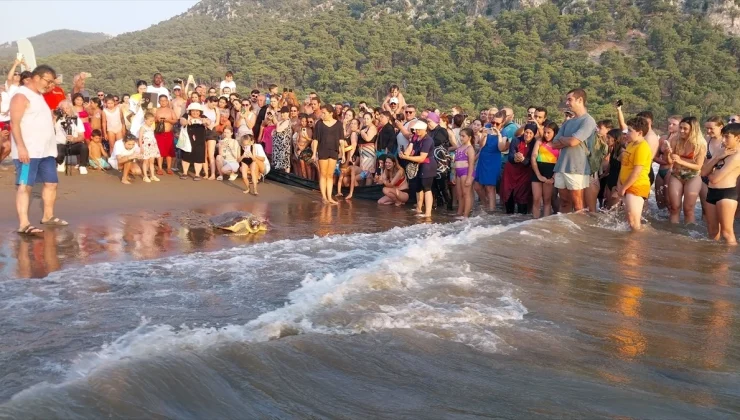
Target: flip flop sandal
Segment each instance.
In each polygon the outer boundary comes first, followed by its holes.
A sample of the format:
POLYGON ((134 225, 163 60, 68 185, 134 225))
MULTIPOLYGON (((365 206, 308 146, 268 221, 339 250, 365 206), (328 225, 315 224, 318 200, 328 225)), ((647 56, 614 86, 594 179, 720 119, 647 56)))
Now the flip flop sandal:
POLYGON ((32 225, 27 225, 27 226, 17 231, 18 234, 24 236, 38 236, 44 232, 44 231, 32 225))
POLYGON ((158 169, 156 172, 157 175, 164 175, 164 171, 162 169, 158 169))
POLYGON ((179 178, 182 180, 187 180, 188 178, 188 176, 183 174, 182 176, 181 174, 179 178))
POLYGON ((215 179, 218 181, 223 181, 223 176, 219 176, 215 179))
POLYGON ((201 181, 201 178, 197 176, 193 178, 193 181, 201 181))
POLYGON ((169 175, 174 175, 174 172, 170 169, 169 169, 165 172, 169 175))
POLYGON ((68 226, 69 223, 57 217, 53 217, 49 219, 50 220, 40 222, 41 225, 52 226, 68 226))

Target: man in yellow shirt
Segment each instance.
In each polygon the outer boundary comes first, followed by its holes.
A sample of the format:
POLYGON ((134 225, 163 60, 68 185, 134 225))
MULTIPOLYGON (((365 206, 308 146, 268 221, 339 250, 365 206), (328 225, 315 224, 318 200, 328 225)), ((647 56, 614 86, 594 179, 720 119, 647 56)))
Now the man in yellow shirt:
POLYGON ((649 174, 652 161, 652 152, 644 136, 649 132, 649 123, 644 117, 634 117, 627 122, 628 131, 626 148, 622 155, 617 190, 625 205, 628 223, 633 231, 639 230, 641 226, 641 217, 643 206, 650 194, 650 183, 649 174))

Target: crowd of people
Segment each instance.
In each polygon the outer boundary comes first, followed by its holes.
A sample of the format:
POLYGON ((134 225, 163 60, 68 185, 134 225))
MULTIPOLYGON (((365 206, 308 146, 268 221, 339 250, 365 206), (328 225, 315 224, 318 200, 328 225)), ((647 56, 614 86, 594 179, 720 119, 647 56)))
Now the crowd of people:
MULTIPOLYGON (((630 228, 639 231, 645 205, 654 184, 658 208, 668 208, 671 223, 694 223, 696 202, 700 199, 710 238, 736 244, 733 223, 736 215, 740 161, 736 153, 740 132, 740 117, 710 117, 704 124, 706 138, 697 117, 671 116, 664 136, 655 133, 653 115, 646 110, 628 119, 622 113, 622 101, 615 103, 617 121, 595 121, 587 111, 587 93, 582 89, 572 89, 565 97, 566 108, 562 115, 552 116, 545 107, 529 106, 525 119, 518 124, 511 107, 485 109, 471 116, 458 106, 445 112, 408 103, 395 84, 377 108, 365 103, 326 103, 313 91, 300 101, 292 89, 270 85, 266 92, 238 89, 230 71, 217 86, 197 85, 193 77, 173 80, 170 91, 159 72, 148 82, 138 81, 133 94, 115 95, 98 90, 93 96, 86 88, 89 73, 77 74, 69 97, 61 88, 53 69, 41 65, 32 72, 16 73, 17 60, 7 77, 0 106, 1 158, 11 154, 17 167, 20 232, 31 234, 41 231, 27 221, 28 192, 35 181, 44 183, 44 198, 52 201, 58 173, 71 170, 69 156, 75 156, 78 173, 86 174, 88 169, 121 171, 121 182, 127 185, 140 176, 144 183, 160 181, 162 176, 178 176, 181 180, 236 180, 240 175, 247 194, 258 195, 258 185, 270 171, 280 171, 317 182, 324 202, 331 205, 348 190, 346 201, 352 198, 355 189, 379 184, 383 195, 379 204, 402 206, 411 201, 418 215, 431 218, 433 207, 455 209, 460 217, 469 217, 476 199, 484 210, 494 212, 500 206, 508 213, 532 214, 536 218, 559 212, 607 210, 623 206, 630 228), (654 174, 653 163, 660 169, 654 174)), ((44 211, 42 223, 66 224, 53 215, 53 205, 44 211)))

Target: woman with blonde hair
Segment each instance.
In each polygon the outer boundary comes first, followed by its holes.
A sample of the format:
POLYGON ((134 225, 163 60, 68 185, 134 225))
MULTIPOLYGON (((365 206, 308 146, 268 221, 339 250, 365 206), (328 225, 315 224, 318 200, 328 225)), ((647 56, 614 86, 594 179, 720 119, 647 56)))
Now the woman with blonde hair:
POLYGON ((670 222, 676 224, 680 222, 680 212, 683 208, 685 223, 695 223, 695 206, 702 187, 700 172, 706 158, 707 144, 701 132, 698 120, 694 117, 684 117, 679 124, 679 136, 675 138, 669 148, 668 161, 672 166, 672 174, 669 181, 670 217, 670 222))

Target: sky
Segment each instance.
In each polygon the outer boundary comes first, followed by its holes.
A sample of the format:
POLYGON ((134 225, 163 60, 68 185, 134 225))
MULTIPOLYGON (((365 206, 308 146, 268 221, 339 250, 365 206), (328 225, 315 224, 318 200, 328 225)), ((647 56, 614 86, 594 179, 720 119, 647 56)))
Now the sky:
POLYGON ((26 38, 56 29, 69 29, 87 32, 101 32, 111 35, 118 35, 122 33, 145 29, 157 23, 182 13, 197 3, 199 0, 21 0, 0 0, 0 43, 26 38), (13 16, 23 16, 23 19, 14 19, 13 16), (33 16, 33 21, 27 18, 33 16))

